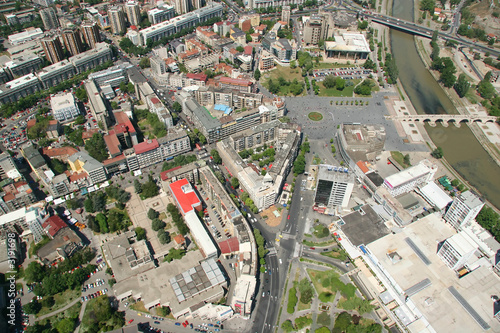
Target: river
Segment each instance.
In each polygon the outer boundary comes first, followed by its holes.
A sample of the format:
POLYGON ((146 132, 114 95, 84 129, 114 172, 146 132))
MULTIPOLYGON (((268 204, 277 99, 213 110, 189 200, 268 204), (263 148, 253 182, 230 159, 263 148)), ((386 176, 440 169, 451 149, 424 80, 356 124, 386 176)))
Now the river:
MULTIPOLYGON (((430 137, 436 146, 442 147, 446 159, 458 173, 480 192, 483 197, 500 209, 500 168, 479 143, 468 126, 464 124, 459 128, 451 124, 446 128, 439 124, 435 128, 426 124, 426 129, 430 137)), ((396 30, 391 30, 390 36, 391 40, 391 49, 400 72, 399 76, 403 87, 418 114, 458 113, 456 108, 440 86, 426 68, 418 53, 413 36, 396 30)), ((394 0, 393 9, 393 16, 413 22, 413 14, 414 0, 394 0)))

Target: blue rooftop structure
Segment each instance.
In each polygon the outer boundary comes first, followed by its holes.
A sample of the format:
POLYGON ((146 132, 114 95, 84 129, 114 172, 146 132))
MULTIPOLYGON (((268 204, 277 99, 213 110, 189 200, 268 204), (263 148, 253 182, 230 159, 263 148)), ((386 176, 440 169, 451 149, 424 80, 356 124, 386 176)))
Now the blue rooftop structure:
POLYGON ((222 111, 227 115, 231 113, 233 109, 228 106, 220 104, 215 104, 214 106, 214 110, 221 111, 222 111))

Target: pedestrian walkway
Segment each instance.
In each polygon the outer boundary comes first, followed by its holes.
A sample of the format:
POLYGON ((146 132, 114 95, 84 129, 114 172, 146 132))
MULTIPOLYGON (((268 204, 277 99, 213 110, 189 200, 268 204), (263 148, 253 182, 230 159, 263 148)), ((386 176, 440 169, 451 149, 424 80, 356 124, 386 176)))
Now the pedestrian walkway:
POLYGON ((76 299, 69 303, 65 306, 64 307, 47 314, 46 314, 35 319, 35 322, 40 321, 47 318, 51 317, 66 310, 77 303, 78 302, 80 302, 80 300, 81 299, 77 298, 76 299))

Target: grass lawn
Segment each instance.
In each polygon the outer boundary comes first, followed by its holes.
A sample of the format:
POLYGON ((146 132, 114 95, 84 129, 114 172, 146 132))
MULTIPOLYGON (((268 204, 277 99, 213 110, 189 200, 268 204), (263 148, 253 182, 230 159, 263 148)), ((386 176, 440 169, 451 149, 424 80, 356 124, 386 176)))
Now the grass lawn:
POLYGON ((334 300, 336 292, 340 291, 345 298, 349 299, 355 297, 355 293, 356 287, 351 284, 344 284, 339 278, 339 274, 333 270, 325 271, 320 271, 309 269, 307 271, 319 296, 320 301, 324 303, 332 302, 334 300))
POLYGON ((69 289, 61 293, 59 293, 53 296, 54 298, 55 304, 50 308, 42 307, 40 311, 37 315, 38 317, 52 312, 62 308, 75 299, 80 297, 81 293, 82 292, 78 289, 74 290, 73 289, 69 289))
POLYGON ((313 65, 313 69, 321 69, 340 68, 344 68, 355 67, 354 65, 350 65, 334 63, 322 63, 316 64, 314 61, 313 65))
POLYGON ((145 308, 144 303, 143 301, 139 301, 134 304, 130 304, 132 305, 128 306, 132 309, 140 312, 149 313, 149 311, 145 308))
POLYGON ((476 94, 475 89, 471 86, 465 96, 469 101, 469 102, 473 104, 477 104, 481 98, 476 94))
POLYGON ((404 160, 404 156, 401 152, 397 151, 391 151, 391 157, 404 168, 407 168, 411 166, 411 165, 405 163, 404 160))
POLYGON ((74 318, 78 317, 82 306, 82 302, 78 302, 72 306, 64 311, 53 316, 47 318, 38 322, 39 324, 44 325, 48 323, 49 321, 53 327, 55 323, 62 319, 67 318, 74 318))
POLYGON ((314 235, 318 238, 323 238, 329 236, 330 236, 330 234, 329 230, 326 226, 322 225, 317 225, 315 226, 314 227, 314 235))
POLYGON ((304 82, 304 80, 301 74, 301 69, 298 67, 294 69, 289 68, 291 67, 285 67, 277 65, 275 69, 269 72, 264 74, 263 77, 264 81, 267 81, 270 77, 273 81, 278 79, 280 76, 286 79, 287 80, 292 81, 296 79, 300 82, 304 82))
POLYGON ((307 304, 300 302, 300 299, 297 306, 297 311, 299 311, 306 310, 311 308, 311 304, 307 304))
POLYGON ((163 220, 167 218, 167 216, 165 212, 164 212, 160 213, 160 214, 158 218, 161 220, 163 220))
POLYGON ((303 240, 303 244, 307 245, 308 246, 326 246, 331 245, 335 243, 335 241, 333 238, 332 240, 321 242, 314 242, 306 240, 303 240))
POLYGON ((354 87, 362 80, 358 79, 354 79, 356 80, 346 80, 348 81, 352 81, 354 85, 348 86, 346 85, 344 89, 342 90, 338 90, 335 88, 325 88, 325 87, 322 82, 317 82, 317 84, 320 88, 320 92, 319 92, 318 96, 341 97, 353 97, 354 95, 354 87))
POLYGON ((311 112, 308 114, 308 118, 314 121, 319 121, 323 119, 323 115, 319 112, 311 112))
POLYGON ((140 121, 139 120, 138 125, 139 127, 144 136, 148 136, 150 138, 156 138, 156 137, 153 133, 153 129, 152 127, 147 120, 148 119, 144 119, 140 121))
POLYGON ((321 255, 337 259, 344 261, 348 258, 346 253, 344 250, 338 249, 340 250, 336 251, 322 252, 321 255))

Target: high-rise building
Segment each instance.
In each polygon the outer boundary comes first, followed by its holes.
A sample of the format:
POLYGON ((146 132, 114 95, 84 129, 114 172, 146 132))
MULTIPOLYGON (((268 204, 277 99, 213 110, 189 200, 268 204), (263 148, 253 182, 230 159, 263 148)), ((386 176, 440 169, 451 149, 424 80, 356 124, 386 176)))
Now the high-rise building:
POLYGON ((465 191, 456 197, 453 201, 450 207, 444 216, 444 220, 452 225, 455 229, 460 230, 465 227, 468 226, 481 210, 485 203, 477 194, 472 191, 465 191))
POLYGON ((462 231, 448 238, 440 244, 437 254, 444 262, 450 269, 456 270, 460 270, 467 263, 469 259, 473 257, 478 247, 472 238, 466 233, 462 231))
POLYGON ((191 0, 191 4, 194 9, 198 9, 204 7, 206 3, 205 4, 205 0, 191 0))
POLYGON ((395 197, 405 193, 413 191, 417 185, 424 184, 424 185, 433 180, 434 176, 438 169, 436 165, 425 159, 419 162, 420 163, 385 178, 384 182, 384 186, 388 189, 390 194, 395 197))
POLYGON ((6 152, 4 152, 0 154, 0 179, 9 178, 9 172, 12 170, 17 170, 17 168, 11 156, 6 152))
POLYGON ((70 29, 64 29, 62 32, 62 36, 65 47, 68 52, 73 56, 82 52, 83 52, 83 47, 79 31, 78 30, 70 29))
POLYGON ((47 8, 40 11, 40 15, 46 30, 57 29, 60 25, 56 12, 53 8, 47 8))
POLYGON ((342 209, 347 207, 354 185, 354 175, 347 170, 349 169, 342 167, 338 167, 330 165, 319 165, 319 168, 317 176, 317 183, 315 197, 315 205, 323 207, 332 208, 336 207, 342 209))
POLYGON ((282 9, 281 21, 285 21, 288 25, 290 21, 291 11, 291 7, 289 6, 283 6, 282 9))
POLYGON ((314 45, 318 44, 319 40, 325 39, 328 29, 326 26, 326 23, 323 17, 318 15, 311 15, 304 25, 303 33, 304 35, 304 43, 309 44, 314 44, 314 45))
POLYGON ((179 15, 186 13, 190 11, 190 1, 188 0, 175 0, 174 4, 176 12, 179 15))
POLYGON ((58 37, 56 36, 48 36, 41 39, 41 43, 45 53, 46 58, 53 64, 54 64, 62 60, 63 60, 64 56, 62 46, 58 37))
POLYGON ((84 38, 85 42, 91 49, 95 48, 96 44, 101 42, 101 38, 100 34, 99 29, 96 22, 94 21, 84 21, 81 26, 81 31, 84 38))
POLYGON ((140 13, 140 8, 138 3, 134 1, 130 1, 125 4, 125 9, 127 16, 128 22, 132 25, 138 26, 140 23, 141 14, 140 13))
POLYGON ((126 29, 124 15, 122 8, 117 6, 112 6, 108 11, 108 16, 113 34, 118 35, 124 32, 125 32, 126 29))

